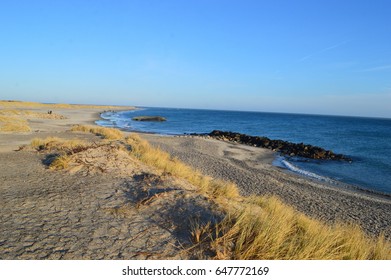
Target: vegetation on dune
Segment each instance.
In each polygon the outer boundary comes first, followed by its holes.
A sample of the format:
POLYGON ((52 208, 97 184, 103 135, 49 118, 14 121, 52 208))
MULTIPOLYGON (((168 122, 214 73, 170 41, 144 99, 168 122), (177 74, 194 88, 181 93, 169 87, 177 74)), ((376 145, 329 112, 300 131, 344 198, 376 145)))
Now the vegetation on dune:
POLYGON ((9 100, 0 100, 0 132, 14 133, 17 132, 29 132, 31 129, 28 124, 28 119, 67 119, 63 116, 52 112, 52 110, 59 109, 99 109, 103 110, 134 109, 134 107, 116 106, 83 105, 59 104, 46 104, 34 102, 28 102, 9 100), (36 112, 27 109, 43 109, 48 110, 48 113, 44 112, 36 112))
POLYGON ((27 121, 21 118, 11 116, 7 116, 2 114, 0 114, 0 132, 27 132, 31 131, 31 129, 28 124, 27 121))
POLYGON ((35 112, 27 110, 15 109, 0 109, 0 132, 28 132, 32 130, 28 124, 28 119, 65 119, 65 117, 61 115, 53 113, 49 114, 47 113, 35 112))
POLYGON ((55 137, 48 137, 44 139, 39 138, 35 138, 31 141, 30 146, 38 151, 49 151, 52 153, 52 157, 48 159, 48 165, 50 169, 54 169, 59 170, 68 168, 71 158, 70 156, 74 154, 91 148, 96 147, 96 144, 81 140, 77 139, 72 139, 68 140, 55 137))
POLYGON ((219 236, 211 240, 205 239, 207 244, 216 250, 216 257, 224 259, 330 259, 391 259, 390 243, 381 236, 375 240, 367 238, 358 226, 343 224, 326 225, 316 220, 309 218, 283 203, 275 197, 262 197, 258 196, 246 198, 241 209, 233 211, 229 209, 226 218, 217 226, 219 230, 219 236))
POLYGON ((124 138, 124 136, 123 132, 117 129, 100 127, 101 126, 85 125, 76 125, 71 128, 71 131, 75 131, 86 132, 95 134, 99 136, 101 136, 105 139, 112 140, 118 140, 124 138))
MULTIPOLYGON (((241 196, 235 184, 211 178, 202 174, 157 148, 153 147, 134 132, 124 139, 123 133, 115 129, 90 126, 76 126, 71 130, 78 131, 84 131, 100 135, 108 139, 115 139, 115 143, 123 145, 125 150, 129 152, 131 156, 148 165, 157 168, 160 172, 184 179, 198 188, 199 192, 217 204, 227 215, 221 222, 203 224, 193 223, 191 235, 195 245, 190 250, 212 250, 215 254, 214 259, 391 259, 391 243, 382 236, 375 238, 367 237, 358 226, 339 223, 329 225, 308 217, 283 203, 275 197, 255 196, 245 197, 241 196)), ((37 149, 54 147, 52 149, 63 150, 63 155, 58 161, 53 163, 53 168, 66 168, 69 162, 67 156, 73 152, 87 147, 92 143, 80 142, 75 142, 53 138, 33 140, 32 145, 37 149)))
POLYGON ((200 192, 211 196, 215 198, 221 197, 228 198, 235 198, 239 197, 239 193, 235 184, 216 179, 206 176, 186 165, 176 158, 172 158, 169 154, 157 148, 152 147, 148 142, 142 139, 137 134, 133 134, 125 139, 126 143, 131 146, 131 152, 135 157, 148 165, 156 167, 164 172, 183 179, 198 187, 200 192))

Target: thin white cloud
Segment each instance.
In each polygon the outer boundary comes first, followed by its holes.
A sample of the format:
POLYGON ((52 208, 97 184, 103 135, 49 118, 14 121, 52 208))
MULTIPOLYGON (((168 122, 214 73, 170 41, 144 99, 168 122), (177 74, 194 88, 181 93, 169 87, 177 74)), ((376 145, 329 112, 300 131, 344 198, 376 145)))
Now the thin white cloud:
POLYGON ((345 44, 350 41, 343 41, 343 42, 327 47, 311 54, 305 56, 299 59, 298 62, 302 62, 312 57, 323 53, 329 51, 333 49, 335 49, 345 44))
POLYGON ((381 71, 391 69, 391 64, 387 65, 385 65, 369 68, 358 71, 360 72, 370 72, 381 71))

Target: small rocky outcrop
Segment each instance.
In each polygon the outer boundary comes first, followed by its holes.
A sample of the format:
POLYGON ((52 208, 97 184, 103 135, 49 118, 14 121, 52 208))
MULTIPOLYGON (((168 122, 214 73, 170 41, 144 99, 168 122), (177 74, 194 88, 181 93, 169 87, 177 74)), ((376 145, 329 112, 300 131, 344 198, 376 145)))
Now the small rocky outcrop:
POLYGON ((159 116, 136 116, 138 117, 133 117, 132 120, 137 121, 144 121, 159 122, 166 121, 166 118, 159 116))
POLYGON ((228 132, 215 130, 208 134, 191 134, 193 135, 204 136, 208 136, 215 139, 219 140, 226 141, 243 144, 259 147, 266 148, 278 152, 285 155, 292 156, 298 156, 306 158, 314 159, 329 160, 336 160, 351 161, 351 159, 341 154, 336 154, 331 151, 323 149, 323 148, 302 143, 299 144, 281 140, 272 140, 266 137, 251 136, 244 134, 233 132, 228 132))

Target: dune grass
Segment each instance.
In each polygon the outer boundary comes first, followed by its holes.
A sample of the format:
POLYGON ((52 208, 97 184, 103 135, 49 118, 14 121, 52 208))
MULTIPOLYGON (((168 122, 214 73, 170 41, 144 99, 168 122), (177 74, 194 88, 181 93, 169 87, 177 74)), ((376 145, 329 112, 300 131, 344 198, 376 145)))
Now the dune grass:
POLYGON ((41 119, 66 119, 66 117, 59 114, 54 113, 48 114, 49 113, 36 112, 28 110, 22 109, 3 109, 1 110, 0 111, 0 116, 6 116, 23 119, 28 119, 32 118, 41 119))
POLYGON ((391 259, 391 253, 390 242, 385 240, 382 236, 376 239, 367 238, 358 226, 339 223, 332 225, 327 225, 304 215, 284 204, 275 197, 262 197, 258 196, 246 199, 243 208, 233 212, 228 210, 228 214, 224 220, 216 226, 219 231, 219 236, 208 241, 209 246, 215 249, 217 258, 222 259, 318 259, 324 260, 355 259, 391 259))
POLYGON ((101 136, 105 139, 112 140, 117 140, 122 139, 124 138, 124 134, 120 130, 111 128, 106 128, 98 126, 88 125, 76 125, 71 128, 71 131, 75 131, 92 133, 96 135, 101 136))
POLYGON ((135 157, 148 165, 156 167, 164 172, 186 180, 197 187, 201 193, 207 194, 216 198, 220 197, 231 198, 236 198, 240 196, 237 188, 234 184, 220 180, 214 179, 208 176, 206 176, 186 165, 176 158, 172 158, 169 154, 157 148, 152 147, 148 142, 142 139, 137 134, 133 134, 125 139, 126 143, 131 146, 131 152, 135 157))
MULTIPOLYGON (((84 131, 104 136, 114 134, 119 143, 126 146, 132 156, 149 166, 153 166, 165 174, 169 174, 186 180, 198 188, 198 192, 204 195, 219 206, 226 216, 221 222, 202 224, 193 223, 191 233, 195 248, 215 251, 215 259, 330 259, 334 260, 343 259, 391 259, 391 242, 382 236, 375 238, 366 236, 358 226, 341 223, 330 225, 308 217, 283 203, 275 197, 255 196, 245 197, 241 196, 235 184, 211 178, 202 174, 157 148, 152 147, 149 143, 134 133, 124 139, 121 132, 112 132, 116 129, 101 128, 90 126, 76 126, 73 131, 84 131)), ((76 146, 70 142, 60 142, 56 139, 34 140, 31 146, 40 147, 63 147, 76 146)), ((56 163, 53 168, 62 168, 68 164, 66 156, 56 163)))
POLYGON ((17 117, 0 114, 0 132, 28 132, 32 130, 29 126, 27 121, 21 118, 17 117))
POLYGON ((54 113, 50 114, 20 109, 0 109, 0 132, 27 132, 32 131, 28 123, 28 119, 65 119, 65 117, 61 115, 54 113))
POLYGON ((53 160, 49 164, 50 169, 60 170, 68 168, 71 159, 71 155, 81 151, 86 150, 95 146, 96 144, 85 141, 77 139, 70 139, 68 140, 55 137, 48 137, 44 139, 40 138, 35 138, 31 141, 30 146, 38 151, 50 151, 53 155, 53 160))

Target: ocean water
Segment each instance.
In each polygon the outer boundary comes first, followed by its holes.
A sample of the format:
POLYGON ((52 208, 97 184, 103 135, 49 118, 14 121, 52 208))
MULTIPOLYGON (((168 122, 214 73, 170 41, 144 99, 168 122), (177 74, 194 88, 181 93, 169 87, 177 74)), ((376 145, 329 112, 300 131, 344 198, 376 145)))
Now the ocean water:
POLYGON ((312 115, 250 112, 184 109, 158 108, 143 108, 135 111, 111 112, 106 112, 101 115, 103 119, 96 122, 98 125, 121 128, 125 130, 149 132, 170 135, 175 135, 187 133, 208 133, 215 129, 220 130, 237 132, 255 136, 264 136, 274 139, 279 139, 292 142, 309 144, 319 146, 337 153, 345 154, 354 160, 350 162, 309 160, 301 158, 277 157, 277 164, 302 175, 325 181, 337 181, 349 184, 365 190, 391 195, 391 119, 312 115), (156 115, 167 118, 167 122, 142 122, 132 121, 133 116, 156 115))

